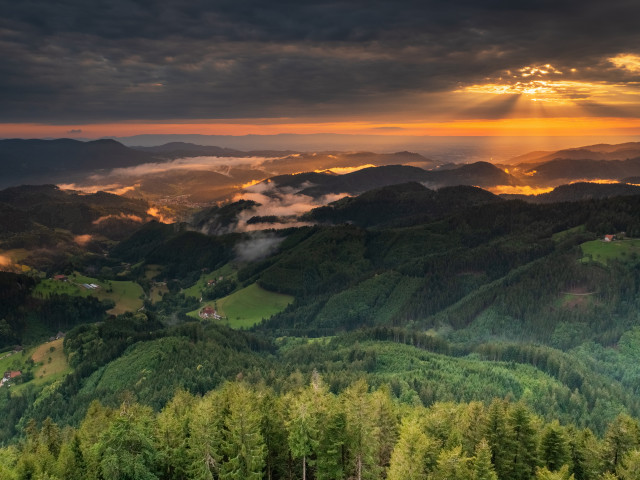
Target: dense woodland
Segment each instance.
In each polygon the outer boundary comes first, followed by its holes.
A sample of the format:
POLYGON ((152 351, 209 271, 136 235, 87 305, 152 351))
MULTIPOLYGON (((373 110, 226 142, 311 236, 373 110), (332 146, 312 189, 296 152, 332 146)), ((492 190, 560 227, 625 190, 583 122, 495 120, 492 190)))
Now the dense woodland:
POLYGON ((304 218, 316 225, 270 232, 221 234, 249 204, 203 210, 190 224, 146 223, 122 241, 113 241, 108 252, 73 253, 49 268, 98 272, 107 279, 133 280, 148 292, 154 280, 164 281, 168 290, 158 302, 145 301, 143 311, 115 316, 105 314, 112 304, 87 297, 31 295, 40 278, 31 274, 0 274, 0 349, 8 350, 65 330, 64 352, 72 372, 50 384, 27 384, 18 392, 0 388, 0 438, 3 479, 109 478, 428 479, 633 479, 640 470, 640 318, 640 258, 631 250, 605 262, 584 254, 582 245, 611 232, 640 237, 640 197, 634 196, 545 204, 503 199, 474 187, 454 187, 433 191, 415 183, 386 187, 312 211, 304 218), (295 297, 289 307, 245 332, 185 316, 200 303, 183 291, 209 272, 228 265, 235 274, 202 290, 203 297, 214 300, 253 284, 295 297), (266 239, 278 246, 274 253, 252 262, 238 260, 237 245, 266 239), (146 277, 151 265, 156 277, 146 277))
POLYGON ((544 421, 522 403, 496 399, 489 403, 436 403, 427 408, 419 404, 400 404, 392 399, 388 388, 370 389, 365 380, 351 383, 338 395, 331 393, 315 371, 309 384, 280 395, 265 386, 253 386, 240 379, 198 397, 180 389, 159 412, 135 402, 126 392, 118 408, 110 408, 94 401, 77 427, 61 427, 48 418, 39 427, 32 421, 26 425, 24 442, 0 450, 3 459, 0 470, 3 479, 252 479, 341 479, 528 480, 637 479, 640 471, 640 424, 624 413, 609 423, 603 436, 598 438, 587 428, 544 421))

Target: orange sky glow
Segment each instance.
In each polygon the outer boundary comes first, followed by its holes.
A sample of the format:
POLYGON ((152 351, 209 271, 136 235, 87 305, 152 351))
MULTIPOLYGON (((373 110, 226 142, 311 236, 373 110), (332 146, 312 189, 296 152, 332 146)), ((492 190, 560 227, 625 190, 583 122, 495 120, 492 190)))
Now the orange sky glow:
POLYGON ((32 123, 0 124, 0 136, 18 138, 68 137, 97 138, 112 136, 120 137, 144 134, 263 135, 286 133, 301 134, 323 133, 421 136, 425 135, 438 136, 553 136, 640 135, 640 118, 590 117, 541 118, 517 118, 456 120, 436 122, 386 123, 381 122, 349 121, 295 123, 288 119, 283 120, 271 119, 262 122, 254 119, 231 122, 211 122, 149 123, 145 122, 133 123, 108 123, 79 125, 52 125, 32 123))

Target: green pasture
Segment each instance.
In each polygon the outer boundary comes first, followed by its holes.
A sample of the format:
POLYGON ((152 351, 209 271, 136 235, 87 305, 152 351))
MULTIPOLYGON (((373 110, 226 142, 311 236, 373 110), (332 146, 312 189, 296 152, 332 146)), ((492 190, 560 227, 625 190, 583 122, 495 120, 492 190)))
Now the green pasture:
POLYGON ((40 282, 34 290, 34 295, 40 295, 47 297, 52 294, 65 294, 79 296, 94 296, 101 300, 112 300, 116 306, 107 312, 115 315, 127 312, 136 311, 142 307, 143 301, 141 297, 144 293, 142 287, 137 283, 130 281, 116 281, 106 280, 104 281, 74 273, 68 277, 66 282, 53 279, 46 279, 40 282), (97 289, 87 289, 81 286, 83 284, 95 284, 101 287, 97 289))
POLYGON ((595 261, 605 265, 610 261, 615 260, 632 263, 636 263, 640 258, 640 239, 631 239, 615 240, 611 242, 606 242, 600 239, 583 243, 581 247, 583 255, 582 262, 595 261))
POLYGON ((18 353, 8 352, 0 354, 0 372, 4 372, 10 370, 18 370, 25 372, 29 367, 29 359, 33 360, 33 367, 34 379, 28 382, 12 384, 11 391, 15 393, 21 391, 29 384, 33 384, 40 385, 53 382, 60 379, 71 371, 63 351, 63 339, 59 339, 50 342, 46 342, 18 353))
POLYGON ((150 301, 154 304, 162 300, 164 294, 170 292, 166 284, 158 284, 152 286, 150 291, 149 296, 150 301))
POLYGON ((213 301, 204 303, 199 309, 189 313, 191 317, 198 318, 198 311, 208 305, 216 309, 224 317, 227 317, 221 321, 229 324, 231 328, 248 328, 258 323, 264 318, 268 318, 284 309, 287 305, 293 301, 293 296, 278 293, 265 290, 255 283, 254 283, 223 298, 213 301))
POLYGON ((162 269, 162 266, 153 264, 154 265, 147 265, 145 271, 145 277, 147 280, 151 280, 161 273, 162 269))

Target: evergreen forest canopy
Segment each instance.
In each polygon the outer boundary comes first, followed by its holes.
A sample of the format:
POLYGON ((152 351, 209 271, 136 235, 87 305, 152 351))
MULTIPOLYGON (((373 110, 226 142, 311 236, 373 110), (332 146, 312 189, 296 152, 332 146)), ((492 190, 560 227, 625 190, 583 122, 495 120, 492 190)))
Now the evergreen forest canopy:
MULTIPOLYGON (((114 302, 94 295, 82 296, 30 273, 0 273, 0 361, 8 370, 23 369, 10 387, 0 387, 2 478, 367 478, 632 479, 640 469, 640 368, 639 290, 640 286, 640 196, 632 195, 556 203, 507 200, 475 187, 450 187, 434 190, 410 183, 384 187, 313 210, 302 219, 314 225, 274 231, 204 235, 193 226, 227 226, 250 205, 241 203, 199 212, 190 225, 150 222, 132 229, 132 234, 103 241, 96 252, 73 250, 46 263, 49 273, 90 274, 103 282, 138 284, 143 292, 143 307, 124 314, 106 314, 114 302), (201 320, 192 315, 204 300, 216 305, 250 287, 292 297, 289 305, 246 330, 233 329, 235 319, 201 320), (63 329, 65 373, 50 378, 23 352, 12 353, 13 346, 35 344, 63 329), (265 253, 248 261, 241 252, 261 250, 265 253), (616 234, 614 242, 603 242, 604 234, 616 234)), ((28 236, 36 224, 41 239, 52 229, 36 221, 14 235, 28 236)), ((592 187, 580 185, 573 190, 578 198, 592 187)))
POLYGON ((4 461, 0 465, 2 479, 42 478, 53 479, 237 479, 288 478, 316 479, 463 480, 532 479, 635 479, 640 469, 640 424, 623 413, 610 422, 602 439, 594 435, 591 430, 542 420, 521 402, 495 399, 490 403, 438 403, 428 406, 395 403, 387 387, 371 391, 363 379, 350 384, 338 395, 331 393, 315 371, 309 386, 299 385, 284 395, 237 379, 199 397, 180 389, 158 413, 126 396, 117 408, 105 407, 95 400, 77 427, 62 428, 47 418, 39 428, 33 420, 25 426, 26 438, 18 445, 0 449, 4 461))

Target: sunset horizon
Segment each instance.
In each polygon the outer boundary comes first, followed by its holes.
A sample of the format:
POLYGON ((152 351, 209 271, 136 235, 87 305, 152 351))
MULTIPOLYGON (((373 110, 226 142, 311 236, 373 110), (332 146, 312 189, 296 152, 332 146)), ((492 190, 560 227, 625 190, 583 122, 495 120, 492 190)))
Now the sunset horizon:
POLYGON ((169 0, 140 5, 124 2, 71 5, 63 9, 42 0, 29 5, 10 5, 0 25, 2 72, 0 80, 0 138, 70 138, 89 139, 160 134, 241 135, 329 134, 391 136, 586 137, 640 136, 640 34, 633 20, 640 15, 639 7, 622 2, 564 2, 549 4, 431 2, 421 5, 385 2, 367 8, 357 2, 253 5, 186 5, 169 0))

